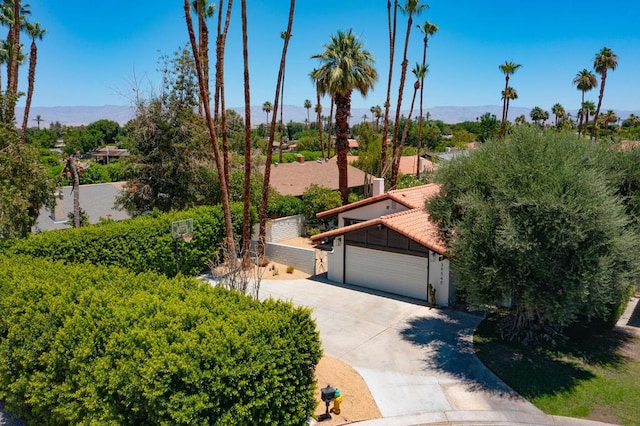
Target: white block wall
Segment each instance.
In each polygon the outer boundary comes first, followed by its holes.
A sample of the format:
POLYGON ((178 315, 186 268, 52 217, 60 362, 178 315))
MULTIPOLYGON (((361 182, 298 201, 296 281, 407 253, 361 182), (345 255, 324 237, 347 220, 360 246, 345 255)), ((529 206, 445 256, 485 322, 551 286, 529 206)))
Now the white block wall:
MULTIPOLYGON (((265 249, 267 258, 271 261, 284 264, 288 266, 292 266, 296 269, 311 275, 315 275, 316 258, 315 249, 288 246, 276 243, 267 243, 265 249)), ((286 273, 286 271, 280 271, 280 273, 286 273)))

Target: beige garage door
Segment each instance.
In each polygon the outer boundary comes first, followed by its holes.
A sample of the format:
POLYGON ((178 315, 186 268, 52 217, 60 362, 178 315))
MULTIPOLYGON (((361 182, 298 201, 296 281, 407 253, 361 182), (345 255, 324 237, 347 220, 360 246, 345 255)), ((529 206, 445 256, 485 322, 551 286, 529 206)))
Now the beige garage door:
POLYGON ((391 293, 422 300, 427 300, 427 258, 368 249, 347 245, 345 257, 345 281, 351 284, 391 293))

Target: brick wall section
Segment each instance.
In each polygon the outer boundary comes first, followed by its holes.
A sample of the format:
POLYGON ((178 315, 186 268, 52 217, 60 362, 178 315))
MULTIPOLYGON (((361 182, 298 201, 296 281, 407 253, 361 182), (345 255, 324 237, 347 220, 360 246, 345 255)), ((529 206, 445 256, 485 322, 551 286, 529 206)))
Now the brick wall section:
POLYGON ((293 266, 296 269, 311 275, 315 275, 316 258, 315 249, 296 247, 278 244, 279 243, 266 243, 266 255, 269 260, 289 266, 293 266))

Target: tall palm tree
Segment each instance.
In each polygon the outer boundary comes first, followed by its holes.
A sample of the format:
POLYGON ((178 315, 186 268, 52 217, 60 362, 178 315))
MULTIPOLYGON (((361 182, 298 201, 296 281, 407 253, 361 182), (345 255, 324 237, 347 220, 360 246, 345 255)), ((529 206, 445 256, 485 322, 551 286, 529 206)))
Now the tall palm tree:
MULTIPOLYGON (((283 153, 282 153, 284 138, 284 134, 286 128, 283 121, 283 114, 284 104, 283 106, 284 99, 285 73, 286 61, 285 63, 285 67, 283 67, 282 72, 281 92, 280 99, 280 132, 279 155, 279 162, 282 163, 283 153)), ((281 31, 281 38, 287 42, 288 42, 292 34, 286 31, 281 31)))
MULTIPOLYGON (((404 88, 407 73, 408 63, 407 55, 411 31, 413 24, 413 15, 417 16, 424 10, 428 8, 428 4, 423 4, 418 0, 406 0, 401 9, 407 16, 407 28, 405 36, 405 40, 403 54, 403 59, 401 65, 401 72, 398 93, 394 131, 392 141, 392 150, 394 161, 397 155, 399 126, 404 88)), ((395 186, 393 175, 393 164, 392 166, 392 170, 391 187, 395 186)))
POLYGON ((610 109, 608 109, 602 116, 603 126, 605 130, 609 128, 609 123, 615 123, 618 119, 618 118, 614 110, 610 109))
MULTIPOLYGON (((284 39, 283 47, 281 55, 279 71, 276 86, 275 97, 274 101, 275 109, 269 129, 269 138, 267 147, 261 204, 260 208, 259 221, 258 255, 260 263, 264 262, 266 238, 266 229, 267 211, 269 196, 269 190, 270 174, 273 151, 273 144, 275 133, 277 111, 283 78, 286 59, 290 37, 287 35, 284 39)), ((295 0, 291 0, 286 34, 290 36, 292 27, 295 8, 295 0)))
MULTIPOLYGON (((506 89, 501 92, 501 98, 505 103, 506 101, 506 111, 508 111, 510 105, 510 101, 518 98, 518 95, 516 90, 510 86, 509 85, 506 89)), ((505 122, 505 126, 506 128, 506 124, 505 122)))
POLYGON ((395 48, 397 24, 397 11, 399 7, 399 1, 395 0, 393 4, 393 14, 392 12, 391 1, 387 0, 387 16, 389 47, 389 69, 388 74, 386 98, 384 106, 385 109, 383 121, 383 127, 381 149, 381 156, 379 176, 383 178, 386 173, 387 167, 387 151, 388 147, 387 143, 388 135, 390 100, 393 69, 395 54, 395 48))
MULTIPOLYGON (((200 93, 206 95, 201 97, 203 101, 203 106, 207 128, 212 145, 218 173, 225 224, 225 238, 227 253, 235 260, 236 249, 231 218, 231 212, 227 180, 224 171, 224 158, 219 149, 217 129, 213 119, 211 107, 203 71, 202 57, 200 53, 199 45, 196 39, 189 0, 184 0, 184 13, 197 74, 200 93)), ((216 91, 221 83, 218 77, 219 69, 216 69, 216 91)), ((199 27, 199 31, 203 31, 203 27, 199 27)), ((217 64, 221 59, 217 56, 217 64)), ((217 55, 221 52, 217 49, 217 55)))
POLYGON ((35 79, 35 74, 37 59, 37 50, 36 39, 41 40, 46 32, 46 30, 40 27, 40 25, 37 21, 36 23, 27 25, 27 31, 32 40, 30 51, 28 78, 28 88, 24 112, 21 140, 24 142, 26 135, 26 131, 28 123, 30 108, 34 89, 35 79))
POLYGON ((582 95, 581 102, 580 115, 578 125, 579 134, 583 128, 584 113, 585 93, 598 86, 598 81, 594 73, 586 69, 581 70, 573 80, 573 84, 575 84, 578 90, 580 90, 582 95))
POLYGON ((595 55, 594 62, 594 68, 596 72, 600 74, 601 78, 600 91, 597 106, 594 117, 594 125, 592 131, 592 139, 597 137, 598 124, 597 123, 602 103, 608 70, 616 70, 618 57, 609 47, 604 47, 595 55))
MULTIPOLYGON (((499 65, 499 69, 502 71, 505 76, 505 93, 509 86, 509 82, 510 76, 516 72, 523 65, 517 64, 511 61, 505 61, 504 64, 499 65)), ((503 107, 501 124, 499 134, 499 138, 503 138, 505 125, 508 115, 508 98, 503 96, 503 107)))
MULTIPOLYGON (((201 30, 198 31, 198 36, 199 50, 201 57, 203 72, 203 77, 208 93, 210 80, 209 75, 209 48, 208 50, 209 38, 208 27, 205 20, 213 17, 215 13, 215 5, 207 0, 192 0, 192 8, 198 19, 198 26, 201 30)), ((203 102, 202 98, 203 94, 199 93, 199 114, 203 115, 203 102)))
MULTIPOLYGON (((243 66, 245 120, 244 127, 245 131, 244 164, 244 190, 243 195, 244 199, 243 212, 242 258, 243 266, 248 269, 251 265, 250 249, 251 239, 250 203, 251 193, 251 174, 252 170, 251 157, 252 142, 251 137, 251 110, 250 87, 249 61, 248 56, 248 36, 247 9, 246 0, 241 0, 241 6, 243 58, 243 66)), ((246 288, 242 288, 241 291, 246 293, 246 288)))
MULTIPOLYGON (((397 182, 400 161, 402 153, 407 137, 418 89, 419 91, 421 84, 427 71, 427 67, 417 63, 412 70, 412 72, 416 78, 414 85, 414 91, 408 116, 405 122, 401 139, 400 145, 393 160, 391 181, 390 185, 393 189, 397 182)), ((419 157, 419 150, 418 152, 418 159, 419 157)))
POLYGON ((378 76, 373 65, 375 61, 371 53, 363 48, 363 44, 358 37, 350 30, 346 32, 338 31, 336 35, 330 35, 331 43, 323 45, 325 50, 321 53, 311 57, 320 60, 321 66, 313 73, 312 78, 317 81, 322 94, 329 93, 335 98, 337 135, 336 142, 337 161, 339 174, 339 187, 343 204, 348 204, 347 160, 349 127, 348 120, 351 109, 351 97, 353 90, 357 90, 365 97, 371 88, 373 88, 378 76))
POLYGON ((583 103, 584 121, 584 131, 587 128, 589 120, 589 116, 590 114, 594 114, 596 109, 596 105, 594 102, 590 101, 586 101, 583 103))
MULTIPOLYGON (((422 66, 426 68, 427 67, 426 60, 426 56, 429 38, 439 30, 438 26, 428 21, 427 21, 422 25, 418 24, 417 27, 423 34, 423 51, 422 66)), ((422 76, 420 83, 420 105, 419 118, 418 153, 417 151, 418 158, 416 166, 416 177, 419 177, 420 171, 420 162, 419 160, 423 134, 423 104, 424 82, 425 72, 422 76)))
POLYGON ((557 103, 553 105, 551 110, 552 112, 555 116, 555 124, 556 128, 558 127, 560 120, 564 118, 565 114, 565 110, 563 107, 560 103, 557 103))
POLYGON ((372 113, 372 118, 375 118, 376 122, 376 131, 379 131, 379 122, 381 117, 382 119, 382 110, 380 106, 379 105, 375 105, 370 108, 370 112, 372 113))
POLYGON ((267 131, 268 133, 269 123, 269 114, 272 110, 272 106, 271 102, 267 101, 263 102, 262 111, 266 113, 266 121, 265 126, 267 127, 267 131))
POLYGON ((312 109, 312 104, 310 100, 308 99, 307 98, 304 102, 304 107, 307 111, 307 128, 309 125, 310 121, 310 117, 309 115, 311 107, 312 109))
POLYGON ((319 138, 321 149, 321 153, 323 161, 325 156, 323 136, 322 119, 322 113, 321 96, 319 87, 316 84, 316 97, 317 103, 314 109, 316 116, 319 138))

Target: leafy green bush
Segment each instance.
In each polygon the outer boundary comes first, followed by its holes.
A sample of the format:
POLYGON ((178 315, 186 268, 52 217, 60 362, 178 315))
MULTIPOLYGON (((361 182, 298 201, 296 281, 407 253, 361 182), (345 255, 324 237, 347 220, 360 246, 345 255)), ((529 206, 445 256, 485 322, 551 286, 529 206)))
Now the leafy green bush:
POLYGON ((276 194, 269 199, 268 209, 267 213, 269 217, 274 218, 290 216, 304 213, 304 205, 301 199, 292 195, 284 195, 276 194))
POLYGON ((268 300, 260 302, 238 293, 210 286, 197 280, 180 277, 171 279, 152 273, 137 274, 120 268, 88 265, 66 265, 60 262, 17 256, 0 260, 0 396, 7 409, 35 424, 211 424, 234 425, 260 424, 303 425, 314 410, 314 368, 321 355, 319 336, 308 308, 295 308, 290 302, 268 300))
MULTIPOLYGON (((176 274, 175 245, 178 244, 180 271, 186 275, 196 275, 204 270, 206 262, 214 257, 217 249, 223 241, 225 233, 223 215, 221 207, 199 207, 185 211, 160 214, 155 217, 149 215, 118 222, 106 223, 59 231, 49 231, 16 241, 8 250, 15 254, 24 254, 72 263, 90 262, 94 264, 122 266, 137 272, 152 271, 172 276, 176 274), (171 222, 189 218, 194 218, 193 240, 187 244, 181 239, 173 240, 171 233, 171 222)), ((235 234, 240 236, 242 224, 242 204, 235 202, 232 206, 232 214, 235 234)), ((251 222, 255 224, 257 217, 253 208, 251 222)))
POLYGON ((339 192, 316 184, 311 184, 305 191, 302 196, 304 207, 304 213, 307 220, 312 221, 316 220, 316 214, 320 212, 341 206, 342 202, 339 192))

